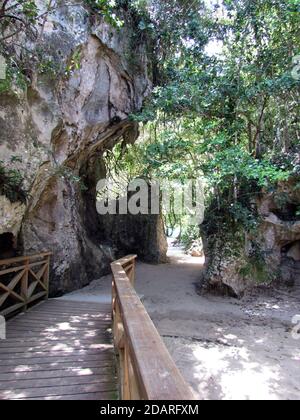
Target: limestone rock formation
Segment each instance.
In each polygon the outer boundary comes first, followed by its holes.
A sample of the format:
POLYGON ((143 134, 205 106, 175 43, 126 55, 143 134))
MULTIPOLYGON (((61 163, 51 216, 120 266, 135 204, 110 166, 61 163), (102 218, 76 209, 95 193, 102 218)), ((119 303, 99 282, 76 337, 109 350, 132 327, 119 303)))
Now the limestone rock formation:
POLYGON ((256 204, 260 220, 259 226, 254 234, 247 234, 243 232, 237 233, 235 237, 229 236, 222 238, 206 238, 206 269, 204 277, 204 289, 214 289, 235 296, 242 296, 245 291, 260 284, 267 284, 274 282, 279 285, 284 285, 294 287, 300 287, 300 195, 296 179, 291 179, 287 182, 282 182, 274 193, 262 193, 256 204))
POLYGON ((102 237, 106 239, 107 244, 113 246, 116 258, 129 253, 138 254, 145 262, 156 263, 163 263, 167 261, 166 257, 168 246, 165 235, 163 221, 161 215, 138 215, 136 216, 128 214, 129 215, 121 215, 113 216, 109 215, 105 216, 101 219, 103 232, 102 237))
POLYGON ((41 37, 34 46, 43 52, 45 63, 55 64, 57 68, 40 72, 32 68, 29 87, 24 91, 16 87, 10 92, 0 95, 0 147, 1 161, 10 166, 14 156, 18 157, 17 167, 24 177, 24 187, 28 192, 26 205, 19 203, 10 203, 7 198, 1 196, 0 231, 10 232, 19 237, 19 249, 22 254, 49 250, 53 252, 51 294, 57 294, 72 290, 85 285, 108 270, 113 253, 104 251, 97 227, 99 222, 95 206, 95 186, 103 172, 98 172, 103 151, 114 146, 119 141, 134 142, 138 135, 138 126, 128 118, 130 113, 139 110, 151 87, 146 46, 142 43, 133 47, 131 40, 135 29, 132 21, 125 16, 125 26, 119 30, 109 25, 99 16, 91 16, 83 2, 74 1, 71 6, 62 6, 49 15, 41 37))
POLYGON ((0 235, 10 232, 13 236, 17 236, 20 230, 26 207, 23 203, 19 202, 11 203, 9 199, 5 196, 0 196, 0 218, 1 222, 0 227, 0 235))
POLYGON ((259 203, 258 209, 262 219, 262 222, 259 231, 259 241, 265 254, 266 262, 272 271, 282 283, 292 286, 300 283, 300 216, 299 212, 300 204, 300 193, 297 184, 297 180, 292 179, 288 182, 281 184, 275 194, 269 194, 262 199, 259 203))

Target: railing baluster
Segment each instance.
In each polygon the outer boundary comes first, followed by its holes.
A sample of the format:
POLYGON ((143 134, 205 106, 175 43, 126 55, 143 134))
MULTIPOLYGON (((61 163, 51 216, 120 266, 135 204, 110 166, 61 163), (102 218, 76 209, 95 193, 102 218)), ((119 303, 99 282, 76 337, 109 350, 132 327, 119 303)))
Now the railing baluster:
POLYGON ((45 299, 47 300, 49 296, 49 285, 50 269, 50 255, 48 255, 47 258, 47 263, 46 261, 47 267, 45 271, 45 283, 44 283, 46 287, 46 294, 45 299))
POLYGON ((27 309, 28 291, 28 287, 29 267, 30 260, 28 257, 25 261, 25 267, 24 274, 21 281, 21 294, 25 301, 23 309, 23 311, 26 311, 27 309))
POLYGON ((128 345, 127 342, 124 349, 124 375, 123 394, 123 400, 131 400, 130 385, 129 365, 128 345))
POLYGON ((10 259, 0 260, 0 289, 6 292, 1 294, 0 314, 5 316, 18 310, 26 311, 28 305, 37 300, 43 298, 47 299, 49 292, 50 259, 51 252, 15 258, 10 259), (19 272, 23 271, 23 276, 16 274, 16 275, 7 286, 8 279, 1 282, 1 278, 19 271, 19 272), (41 268, 37 273, 33 271, 33 268, 40 266, 45 267, 45 270, 42 275, 41 268), (13 303, 9 305, 7 302, 8 297, 18 301, 18 303, 13 303), (34 277, 34 281, 30 283, 29 277, 34 277), (40 287, 41 291, 35 291, 36 287, 40 287), (16 291, 20 288, 20 292, 16 291), (1 269, 4 265, 4 269, 1 269))

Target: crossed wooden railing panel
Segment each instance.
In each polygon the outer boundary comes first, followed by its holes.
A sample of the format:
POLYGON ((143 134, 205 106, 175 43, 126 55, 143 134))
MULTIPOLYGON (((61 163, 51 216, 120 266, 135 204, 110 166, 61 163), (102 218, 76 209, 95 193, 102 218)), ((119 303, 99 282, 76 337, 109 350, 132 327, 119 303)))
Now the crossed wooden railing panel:
POLYGON ((195 399, 193 392, 180 373, 142 303, 134 289, 136 256, 129 256, 113 263, 112 262, 113 282, 113 326, 114 342, 119 361, 120 391, 123 400, 191 400, 195 399))
POLYGON ((28 305, 38 299, 44 298, 48 298, 49 286, 49 270, 51 253, 48 252, 34 255, 14 258, 10 259, 0 260, 0 315, 5 316, 18 310, 26 310, 28 305))

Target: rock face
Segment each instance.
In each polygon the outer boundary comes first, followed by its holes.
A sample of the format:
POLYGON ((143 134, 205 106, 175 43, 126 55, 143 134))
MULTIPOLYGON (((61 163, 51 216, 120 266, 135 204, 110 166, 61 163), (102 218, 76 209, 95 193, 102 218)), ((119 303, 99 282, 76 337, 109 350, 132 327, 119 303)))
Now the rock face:
POLYGON ((140 215, 134 216, 130 215, 105 216, 101 219, 103 232, 102 238, 105 238, 108 249, 113 249, 115 257, 118 258, 124 255, 131 253, 137 254, 143 261, 151 263, 163 263, 167 261, 167 253, 168 245, 165 235, 162 217, 158 215, 140 215))
POLYGON ((257 210, 261 221, 255 233, 251 235, 244 232, 236 232, 236 236, 229 235, 223 238, 206 238, 206 253, 207 259, 204 280, 204 289, 214 289, 235 296, 241 296, 248 289, 261 284, 267 284, 273 281, 279 284, 299 288, 300 284, 300 195, 297 180, 292 179, 287 182, 281 183, 275 193, 263 193, 257 201, 257 210))
POLYGON ((243 268, 247 266, 247 256, 245 244, 245 238, 238 235, 235 239, 231 237, 221 239, 219 238, 210 238, 206 240, 205 253, 206 258, 202 290, 227 295, 234 297, 241 297, 247 289, 255 285, 255 271, 254 267, 249 266, 248 272, 244 274, 242 272, 243 268))
MULTIPOLYGON (((44 53, 44 58, 58 66, 58 70, 40 73, 35 71, 30 75, 31 83, 25 92, 19 89, 0 95, 0 148, 1 158, 9 167, 14 156, 21 157, 16 165, 24 176, 24 185, 29 192, 26 205, 9 203, 6 198, 1 197, 0 225, 2 230, 19 236, 19 249, 22 254, 49 250, 53 252, 53 263, 51 279, 51 294, 58 294, 81 287, 107 271, 112 255, 101 246, 101 238, 97 229, 99 222, 95 207, 95 187, 101 173, 101 158, 103 151, 114 146, 119 141, 134 142, 139 134, 137 124, 129 120, 129 114, 140 109, 144 100, 151 88, 146 47, 143 43, 134 48, 131 41, 134 28, 130 19, 125 20, 124 27, 120 30, 114 29, 99 17, 92 17, 86 8, 74 1, 72 7, 60 7, 49 16, 38 46, 44 53)), ((161 235, 159 224, 154 234, 161 235)))
POLYGON ((264 197, 258 204, 258 208, 262 221, 259 231, 259 241, 264 252, 266 262, 281 283, 291 286, 296 284, 300 286, 300 216, 299 212, 300 206, 300 189, 299 191, 297 180, 291 180, 280 185, 276 194, 270 194, 264 197))
POLYGON ((25 204, 19 202, 11 203, 9 199, 4 196, 0 196, 0 218, 1 222, 0 227, 0 236, 8 232, 12 233, 14 237, 17 236, 20 230, 22 222, 25 212, 26 208, 25 204))

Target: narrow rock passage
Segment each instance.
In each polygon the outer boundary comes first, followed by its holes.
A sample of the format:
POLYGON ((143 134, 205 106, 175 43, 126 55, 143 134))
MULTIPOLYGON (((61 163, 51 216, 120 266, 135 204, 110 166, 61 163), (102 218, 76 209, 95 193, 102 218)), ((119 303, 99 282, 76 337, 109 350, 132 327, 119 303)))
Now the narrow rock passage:
MULTIPOLYGON (((136 288, 157 328, 163 337, 170 352, 186 379, 192 386, 200 399, 300 399, 300 341, 292 337, 292 318, 300 312, 299 298, 284 292, 266 291, 252 294, 239 301, 231 298, 211 296, 198 296, 195 285, 200 280, 204 259, 186 256, 180 248, 170 248, 169 253, 170 260, 168 264, 154 265, 139 263, 137 267, 137 275, 136 288)), ((107 276, 95 281, 89 286, 81 291, 68 295, 67 299, 84 299, 88 301, 110 299, 111 276, 107 276)))

